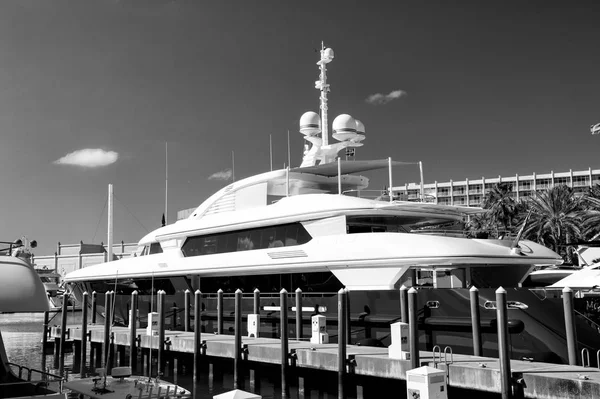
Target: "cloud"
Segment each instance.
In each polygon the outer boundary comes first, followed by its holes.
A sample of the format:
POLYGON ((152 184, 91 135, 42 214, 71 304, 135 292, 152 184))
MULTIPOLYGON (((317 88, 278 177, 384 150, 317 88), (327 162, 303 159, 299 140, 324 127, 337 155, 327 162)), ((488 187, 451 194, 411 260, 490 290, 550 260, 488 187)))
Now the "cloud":
POLYGON ((53 162, 55 164, 72 165, 90 168, 101 167, 112 164, 117 161, 119 154, 113 151, 107 151, 100 149, 81 149, 70 153, 53 162))
POLYGON ((231 180, 232 176, 232 170, 230 169, 226 169, 215 173, 208 177, 209 180, 219 180, 226 181, 231 180))
POLYGON ((381 105, 386 104, 394 100, 407 95, 406 91, 400 90, 395 90, 387 94, 377 93, 368 96, 366 100, 367 103, 375 105, 381 105))

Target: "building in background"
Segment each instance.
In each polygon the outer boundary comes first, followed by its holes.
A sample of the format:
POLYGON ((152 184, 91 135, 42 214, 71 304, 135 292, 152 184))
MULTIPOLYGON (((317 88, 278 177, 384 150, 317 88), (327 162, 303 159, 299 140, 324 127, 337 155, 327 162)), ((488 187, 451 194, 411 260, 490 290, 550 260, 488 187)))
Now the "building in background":
MULTIPOLYGON (((600 184, 600 170, 593 170, 589 168, 588 170, 554 173, 538 174, 534 173, 530 175, 499 176, 493 178, 467 179, 455 181, 429 183, 424 185, 424 201, 445 205, 481 206, 485 193, 489 192, 496 183, 509 183, 513 186, 511 196, 518 200, 533 195, 536 191, 540 191, 563 184, 573 188, 576 193, 582 193, 595 184, 600 184)), ((394 196, 414 201, 420 200, 420 183, 408 183, 403 186, 393 187, 394 196)))

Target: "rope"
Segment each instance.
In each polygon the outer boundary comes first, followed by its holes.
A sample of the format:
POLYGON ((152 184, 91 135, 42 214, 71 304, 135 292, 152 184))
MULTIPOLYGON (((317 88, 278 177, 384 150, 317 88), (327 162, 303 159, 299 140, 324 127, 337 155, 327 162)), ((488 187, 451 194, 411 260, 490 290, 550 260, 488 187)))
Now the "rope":
POLYGON ((98 221, 94 234, 93 239, 92 238, 91 242, 94 242, 98 229, 102 219, 103 214, 104 216, 104 211, 106 208, 108 200, 108 196, 105 201, 104 206, 98 221))
POLYGON ((134 218, 141 226, 148 234, 149 232, 149 231, 134 214, 130 211, 129 210, 124 203, 119 200, 118 199, 113 193, 114 198, 121 204, 130 215, 134 217, 134 218))

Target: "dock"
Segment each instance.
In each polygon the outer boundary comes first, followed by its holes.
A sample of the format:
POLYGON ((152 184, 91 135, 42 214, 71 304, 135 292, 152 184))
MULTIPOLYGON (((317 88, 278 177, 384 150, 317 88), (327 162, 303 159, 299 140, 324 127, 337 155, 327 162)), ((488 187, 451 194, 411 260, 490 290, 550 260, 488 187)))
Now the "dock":
MULTIPOLYGON (((600 369, 578 366, 511 360, 510 364, 515 398, 600 398, 600 369)), ((498 359, 449 353, 420 351, 420 365, 434 367, 446 371, 448 387, 501 394, 500 363, 498 359)), ((411 369, 411 361, 388 358, 388 348, 347 345, 346 354, 347 374, 397 380, 406 380, 406 372, 411 369)), ((338 344, 313 344, 307 341, 290 339, 288 343, 290 368, 298 369, 298 375, 302 375, 302 370, 316 370, 338 373, 338 344)), ((273 338, 242 337, 241 360, 256 368, 268 364, 282 364, 281 340, 273 338)), ((205 362, 212 362, 216 359, 233 359, 236 352, 234 336, 203 333, 201 355, 205 362)), ((165 330, 165 355, 175 358, 194 353, 194 332, 173 331, 165 330)), ((125 349, 131 341, 129 327, 112 327, 112 341, 121 364, 124 360, 125 349)), ((88 339, 91 349, 101 347, 104 342, 104 325, 90 324, 88 328, 88 339)), ((144 351, 159 348, 159 337, 146 335, 144 329, 142 334, 138 334, 138 348, 144 351)), ((67 326, 66 335, 76 348, 82 342, 81 326, 67 326)), ((61 336, 61 327, 50 328, 50 337, 59 340, 61 336)), ((357 392, 362 392, 361 379, 357 377, 355 385, 357 392)))

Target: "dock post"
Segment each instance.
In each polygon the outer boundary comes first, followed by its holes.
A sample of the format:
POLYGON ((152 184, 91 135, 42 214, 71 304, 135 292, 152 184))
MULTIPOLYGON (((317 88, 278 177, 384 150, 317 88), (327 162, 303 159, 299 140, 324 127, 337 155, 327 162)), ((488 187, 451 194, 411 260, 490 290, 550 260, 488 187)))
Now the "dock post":
POLYGON ((511 386, 511 379, 510 354, 508 330, 507 305, 507 292, 503 287, 499 287, 496 291, 496 295, 497 329, 500 367, 501 383, 501 395, 502 399, 509 399, 512 397, 511 386))
POLYGON ((234 333, 235 334, 234 341, 234 389, 241 389, 241 360, 242 338, 242 311, 241 307, 242 299, 242 292, 239 288, 235 292, 235 309, 234 316, 235 316, 234 333))
POLYGON ((164 368, 164 352, 165 330, 165 317, 166 305, 165 301, 166 297, 166 292, 163 290, 159 290, 157 293, 157 298, 158 302, 157 306, 158 314, 158 345, 157 368, 157 373, 161 373, 164 368))
POLYGON ((217 292, 217 334, 222 334, 223 332, 223 291, 224 290, 220 289, 217 292))
POLYGON ((137 324, 138 302, 138 291, 134 290, 131 294, 131 302, 130 311, 131 311, 129 328, 130 340, 129 365, 133 373, 137 370, 137 324))
POLYGON ((345 323, 346 337, 346 345, 351 345, 352 340, 351 339, 351 334, 352 332, 351 327, 351 323, 350 302, 350 296, 349 291, 346 287, 345 292, 346 290, 346 319, 345 323))
POLYGON ((289 398, 289 388, 287 382, 288 360, 289 347, 288 336, 288 328, 287 299, 288 292, 283 288, 280 292, 280 327, 281 335, 280 333, 281 353, 281 380, 282 398, 284 399, 289 398))
POLYGON ((346 366, 346 319, 347 291, 343 288, 338 291, 338 399, 345 399, 346 397, 344 386, 345 382, 346 366))
POLYGON ((400 294, 400 302, 401 318, 401 322, 406 323, 408 323, 408 292, 408 288, 404 285, 402 285, 399 290, 400 294))
POLYGON ((566 287, 562 289, 563 296, 564 316, 568 353, 569 365, 577 365, 577 343, 576 336, 575 325, 573 317, 574 308, 573 301, 573 292, 570 287, 566 287))
POLYGON ((479 290, 474 286, 469 290, 470 294, 470 300, 471 316, 472 328, 473 340, 474 356, 482 356, 482 348, 481 325, 480 320, 479 297, 479 290))
POLYGON ((105 294, 105 314, 104 335, 103 362, 104 366, 108 368, 108 358, 110 351, 110 330, 112 317, 111 316, 112 305, 111 302, 111 292, 107 291, 105 294))
POLYGON ((43 334, 42 337, 42 353, 41 366, 41 370, 44 371, 46 370, 46 348, 48 340, 48 333, 49 315, 49 311, 45 311, 44 314, 43 334))
POLYGON ((254 294, 253 301, 253 314, 260 314, 260 290, 257 288, 256 288, 253 293, 254 294))
POLYGON ((191 293, 189 289, 186 289, 184 293, 184 324, 184 329, 185 333, 190 331, 190 307, 191 293))
POLYGON ((250 390, 254 393, 259 394, 260 392, 260 377, 259 368, 257 367, 251 367, 249 371, 249 378, 250 390))
MULTIPOLYGON (((201 302, 202 294, 200 290, 196 290, 194 296, 194 351, 193 380, 193 384, 194 390, 198 390, 197 389, 200 379, 200 366, 201 344, 201 302)), ((198 397, 198 396, 196 391, 194 397, 198 397)))
POLYGON ((410 353, 411 369, 418 368, 420 364, 418 323, 417 314, 418 309, 417 298, 417 291, 413 286, 407 291, 408 303, 409 334, 410 348, 410 353))
POLYGON ((85 369, 86 365, 87 345, 87 323, 88 305, 89 295, 87 291, 83 293, 81 306, 82 310, 81 331, 81 349, 80 368, 80 372, 81 378, 84 378, 85 369))
POLYGON ((64 294, 62 297, 61 324, 60 344, 59 365, 59 375, 64 377, 64 363, 65 341, 67 324, 68 306, 68 294, 64 294))
POLYGON ((295 292, 296 320, 296 340, 301 340, 303 336, 302 325, 302 290, 298 287, 295 292))
POLYGON ((97 307, 97 295, 96 291, 93 291, 92 294, 92 300, 91 319, 91 323, 94 324, 96 323, 97 307))

